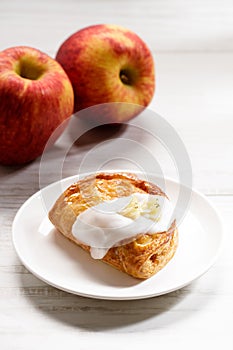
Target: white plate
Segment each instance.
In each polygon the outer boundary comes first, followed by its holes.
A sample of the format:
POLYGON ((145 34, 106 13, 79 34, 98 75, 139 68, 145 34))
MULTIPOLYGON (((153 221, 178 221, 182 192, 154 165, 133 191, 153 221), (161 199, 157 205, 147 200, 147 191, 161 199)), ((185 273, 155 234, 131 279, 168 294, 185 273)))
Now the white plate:
MULTIPOLYGON (((36 276, 49 284, 65 291, 83 296, 102 299, 113 299, 117 300, 146 298, 161 295, 181 288, 199 277, 208 270, 218 257, 222 243, 223 236, 221 220, 209 201, 197 191, 192 190, 190 206, 183 220, 179 226, 179 243, 177 251, 172 260, 158 273, 150 279, 143 281, 138 280, 119 271, 99 261, 94 260, 83 250, 65 238, 55 230, 47 219, 48 207, 51 207, 62 191, 77 180, 77 175, 62 180, 51 185, 36 193, 25 202, 17 213, 13 223, 13 242, 17 253, 23 264, 36 276)), ((165 179, 165 191, 174 202, 180 189, 181 185, 170 179, 165 179)), ((151 175, 150 179, 158 183, 156 176, 151 175)))

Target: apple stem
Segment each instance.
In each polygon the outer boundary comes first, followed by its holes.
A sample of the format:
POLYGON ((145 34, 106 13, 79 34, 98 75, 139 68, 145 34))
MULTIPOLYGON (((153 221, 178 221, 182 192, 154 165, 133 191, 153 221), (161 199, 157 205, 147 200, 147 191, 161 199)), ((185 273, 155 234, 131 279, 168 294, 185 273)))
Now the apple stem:
POLYGON ((125 71, 126 70, 122 70, 120 73, 120 78, 123 84, 130 85, 131 82, 129 77, 125 71))

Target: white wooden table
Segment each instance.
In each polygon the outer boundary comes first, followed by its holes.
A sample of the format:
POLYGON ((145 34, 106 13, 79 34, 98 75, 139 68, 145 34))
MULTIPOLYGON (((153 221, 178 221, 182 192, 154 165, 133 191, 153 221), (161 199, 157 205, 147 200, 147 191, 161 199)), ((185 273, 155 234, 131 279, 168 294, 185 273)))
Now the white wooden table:
MULTIPOLYGON (((20 262, 13 248, 11 236, 11 225, 16 212, 25 200, 40 188, 39 179, 40 158, 24 167, 0 167, 1 212, 0 221, 0 349, 5 350, 47 349, 70 347, 78 349, 117 349, 150 347, 168 349, 188 349, 220 348, 232 349, 233 343, 232 327, 233 321, 233 281, 232 277, 233 261, 232 247, 233 243, 232 227, 233 197, 233 46, 233 5, 231 1, 185 1, 177 0, 155 1, 127 0, 109 1, 99 0, 73 1, 69 0, 11 1, 1 0, 0 5, 0 27, 1 37, 0 50, 17 45, 27 45, 35 47, 53 56, 61 43, 68 35, 85 26, 97 23, 114 23, 128 27, 138 33, 150 46, 156 62, 157 72, 157 91, 150 108, 160 114, 177 130, 185 145, 192 163, 194 187, 208 196, 222 217, 225 231, 225 242, 222 254, 213 267, 199 279, 182 289, 160 297, 135 301, 111 301, 88 299, 63 292, 44 283, 32 275, 20 262)), ((43 177, 41 187, 51 182, 57 171, 48 164, 48 177, 43 177)), ((165 164, 166 176, 174 176, 169 164, 165 164)), ((80 160, 89 147, 80 147, 80 160)), ((50 151, 51 157, 55 156, 56 146, 50 151)))

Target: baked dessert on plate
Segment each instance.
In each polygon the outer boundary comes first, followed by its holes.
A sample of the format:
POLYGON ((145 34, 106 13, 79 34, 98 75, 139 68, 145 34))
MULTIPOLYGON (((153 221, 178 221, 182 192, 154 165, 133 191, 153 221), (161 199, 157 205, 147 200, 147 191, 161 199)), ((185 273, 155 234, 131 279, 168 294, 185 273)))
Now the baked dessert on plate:
POLYGON ((67 238, 88 252, 94 258, 102 261, 134 277, 141 279, 146 279, 152 276, 162 269, 172 258, 176 251, 178 243, 178 231, 175 222, 172 218, 173 208, 167 196, 157 185, 138 178, 135 174, 123 172, 112 173, 102 172, 81 179, 66 189, 57 200, 49 212, 49 219, 59 232, 67 238))

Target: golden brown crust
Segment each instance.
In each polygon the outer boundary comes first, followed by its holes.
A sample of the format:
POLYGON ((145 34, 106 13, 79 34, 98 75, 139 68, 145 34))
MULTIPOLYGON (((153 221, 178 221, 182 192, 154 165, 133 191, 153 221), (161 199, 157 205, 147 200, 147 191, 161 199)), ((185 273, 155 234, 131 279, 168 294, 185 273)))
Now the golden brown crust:
MULTIPOLYGON (((136 175, 129 173, 103 173, 92 175, 80 180, 68 188, 58 199, 49 213, 49 218, 56 228, 66 237, 87 251, 90 251, 90 247, 80 243, 72 234, 72 227, 78 215, 89 207, 96 205, 101 202, 124 196, 128 196, 136 192, 167 196, 159 187, 152 183, 139 179, 136 175)), ((168 231, 154 234, 140 234, 134 241, 127 244, 111 248, 101 260, 120 270, 125 272, 137 278, 144 279, 152 276, 164 267, 172 258, 176 250, 178 242, 178 234, 175 222, 173 223, 168 231)))

